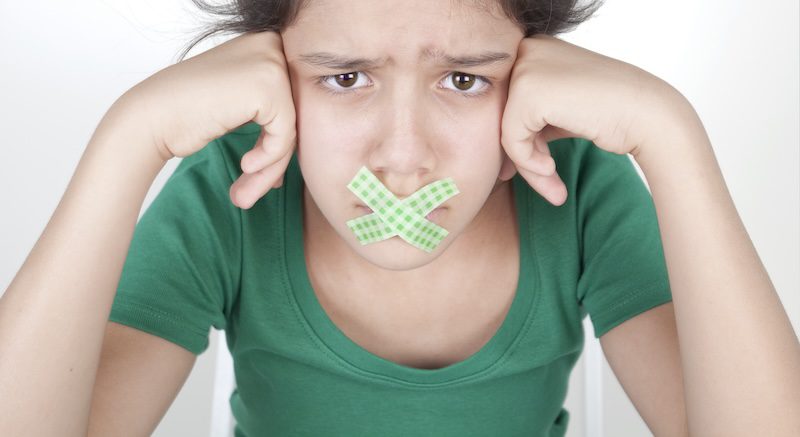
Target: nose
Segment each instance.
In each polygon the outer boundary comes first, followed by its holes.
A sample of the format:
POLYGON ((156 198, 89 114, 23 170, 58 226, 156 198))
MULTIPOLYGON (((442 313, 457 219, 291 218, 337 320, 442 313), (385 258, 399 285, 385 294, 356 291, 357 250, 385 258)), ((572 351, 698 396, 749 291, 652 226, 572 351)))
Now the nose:
POLYGON ((412 80, 401 81, 382 95, 377 110, 383 115, 378 119, 374 140, 375 144, 370 154, 368 166, 384 185, 400 199, 405 198, 436 178, 436 149, 435 126, 430 106, 424 95, 425 90, 416 90, 412 80))

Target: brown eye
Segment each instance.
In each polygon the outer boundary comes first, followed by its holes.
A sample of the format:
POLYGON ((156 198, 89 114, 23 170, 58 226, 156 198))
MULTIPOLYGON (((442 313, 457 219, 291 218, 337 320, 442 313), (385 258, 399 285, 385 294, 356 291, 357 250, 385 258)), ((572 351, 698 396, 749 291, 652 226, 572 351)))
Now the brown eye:
POLYGON ((350 73, 338 74, 334 76, 337 84, 343 87, 348 88, 356 82, 358 78, 358 72, 352 72, 350 73))
POLYGON ((454 72, 451 76, 453 79, 453 83, 459 90, 463 90, 465 91, 471 89, 475 81, 475 75, 468 74, 459 72, 454 72))

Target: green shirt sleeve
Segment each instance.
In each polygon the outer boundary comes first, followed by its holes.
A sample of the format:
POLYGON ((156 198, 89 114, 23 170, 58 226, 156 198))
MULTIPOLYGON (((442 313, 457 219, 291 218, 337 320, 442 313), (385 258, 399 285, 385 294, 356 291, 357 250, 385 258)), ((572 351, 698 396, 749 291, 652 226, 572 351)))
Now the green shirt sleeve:
POLYGON ((239 283, 241 260, 241 211, 231 203, 228 192, 233 180, 220 149, 220 142, 216 139, 199 151, 183 159, 137 223, 123 268, 116 295, 111 310, 109 320, 141 330, 173 342, 198 355, 208 347, 209 326, 224 330, 239 283))
POLYGON ((581 249, 581 273, 578 281, 577 296, 579 302, 590 316, 596 339, 623 322, 647 310, 672 300, 655 207, 647 187, 628 156, 605 151, 589 141, 581 140, 588 145, 584 151, 577 180, 577 227, 581 249))

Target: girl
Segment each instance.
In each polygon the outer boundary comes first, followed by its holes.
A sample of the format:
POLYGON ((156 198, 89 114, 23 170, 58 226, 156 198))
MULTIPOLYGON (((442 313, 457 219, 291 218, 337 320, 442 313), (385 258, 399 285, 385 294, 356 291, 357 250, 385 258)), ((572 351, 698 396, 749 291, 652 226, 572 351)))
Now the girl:
POLYGON ((0 435, 150 435, 181 387, 197 355, 207 348, 209 326, 225 330, 235 365, 237 389, 230 397, 238 435, 564 435, 570 416, 563 406, 569 374, 584 345, 581 321, 588 313, 610 364, 655 435, 792 435, 800 431, 800 350, 786 315, 738 217, 697 113, 675 88, 642 70, 552 37, 592 14, 567 2, 330 0, 326 1, 237 3, 238 20, 227 26, 243 35, 159 72, 127 91, 109 109, 90 141, 58 209, 0 302, 0 355, 0 379, 5 395, 0 413, 0 435), (402 232, 370 194, 350 189, 358 174, 375 177, 375 190, 394 201, 415 226, 442 232, 424 251, 402 232), (136 218, 148 188, 166 161, 176 156, 184 159, 138 223, 136 218), (449 196, 420 212, 409 204, 435 183, 449 181, 456 187, 449 196), (388 233, 364 240, 349 224, 366 216, 388 233), (633 155, 651 185, 652 200, 626 155, 633 155))

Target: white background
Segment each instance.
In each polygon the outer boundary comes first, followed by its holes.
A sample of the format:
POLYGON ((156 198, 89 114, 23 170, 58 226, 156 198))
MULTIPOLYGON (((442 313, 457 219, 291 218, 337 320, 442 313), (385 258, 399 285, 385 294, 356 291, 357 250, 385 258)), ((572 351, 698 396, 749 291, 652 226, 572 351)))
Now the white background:
MULTIPOLYGON (((798 1, 786 0, 751 2, 740 0, 673 1, 609 0, 592 19, 560 38, 638 66, 666 80, 688 98, 702 118, 728 186, 743 221, 798 333, 800 325, 800 187, 800 126, 798 1)), ((6 289, 40 235, 60 199, 88 141, 106 110, 124 91, 175 61, 177 54, 204 19, 189 0, 107 0, 16 2, 0 1, 0 125, 3 139, 0 143, 0 291, 6 289)), ((602 420, 599 428, 586 431, 584 368, 587 354, 599 347, 589 331, 587 349, 574 370, 566 407, 573 413, 568 436, 637 436, 650 434, 604 360, 602 370, 602 420)), ((154 436, 208 435, 217 340, 213 334, 211 346, 198 360, 186 384, 158 428, 154 436)), ((177 165, 177 159, 170 162, 154 182, 144 203, 144 211, 177 165)), ((225 36, 204 42, 189 54, 194 55, 231 37, 225 36)))

